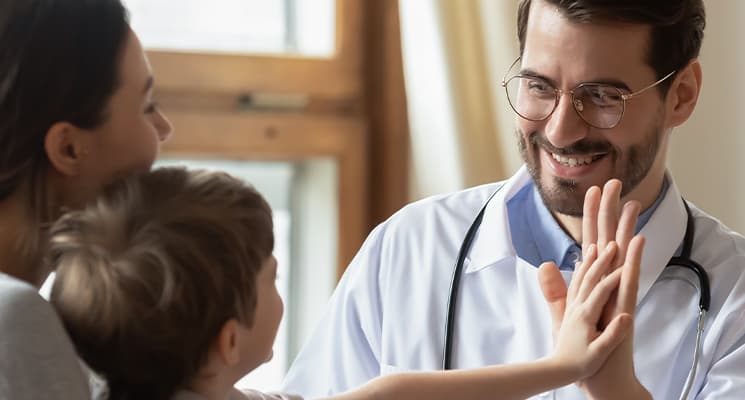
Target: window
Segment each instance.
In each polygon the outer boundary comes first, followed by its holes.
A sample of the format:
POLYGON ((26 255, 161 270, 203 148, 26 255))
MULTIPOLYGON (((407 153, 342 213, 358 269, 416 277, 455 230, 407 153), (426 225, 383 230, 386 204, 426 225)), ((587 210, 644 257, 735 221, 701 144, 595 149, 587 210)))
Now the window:
POLYGON ((330 57, 334 51, 334 23, 335 5, 333 0, 216 0, 209 2, 201 0, 125 0, 126 4, 132 16, 131 21, 133 29, 141 35, 145 46, 152 49, 204 52, 243 53, 250 54, 267 53, 322 57, 330 57), (169 20, 164 24, 164 15, 169 20))
POLYGON ((268 391, 278 389, 287 367, 321 315, 335 282, 368 233, 366 125, 363 113, 361 4, 358 0, 221 0, 209 3, 197 0, 127 0, 133 28, 146 48, 156 78, 155 98, 176 129, 163 151, 161 165, 174 163, 225 170, 252 183, 268 198, 275 210, 277 243, 278 260, 282 265, 279 282, 285 305, 285 317, 276 341, 274 360, 250 374, 239 385, 268 391), (169 24, 160 23, 165 14, 169 24))
POLYGON ((278 262, 277 288, 285 303, 285 312, 276 337, 273 358, 239 381, 237 386, 267 391, 277 390, 294 355, 291 351, 293 342, 300 339, 291 332, 299 332, 298 326, 310 326, 315 323, 315 317, 307 322, 308 315, 316 317, 314 310, 322 310, 335 281, 335 245, 337 234, 334 223, 337 206, 329 202, 327 193, 335 191, 333 162, 315 161, 307 163, 236 161, 197 159, 186 160, 165 158, 156 165, 183 165, 193 168, 225 171, 250 183, 266 198, 273 210, 275 241, 275 256, 278 262), (290 325, 297 328, 290 332, 290 325))

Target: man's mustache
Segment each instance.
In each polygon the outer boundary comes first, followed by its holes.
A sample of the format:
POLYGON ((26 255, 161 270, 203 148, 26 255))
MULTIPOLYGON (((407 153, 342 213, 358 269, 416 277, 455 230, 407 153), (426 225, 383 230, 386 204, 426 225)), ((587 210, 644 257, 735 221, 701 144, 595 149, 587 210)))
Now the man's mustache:
POLYGON ((575 155, 588 154, 609 153, 612 149, 612 145, 605 141, 593 141, 584 139, 576 142, 569 146, 568 147, 560 148, 553 146, 543 133, 538 131, 535 131, 529 135, 529 142, 533 145, 535 145, 545 149, 549 152, 560 155, 575 155))

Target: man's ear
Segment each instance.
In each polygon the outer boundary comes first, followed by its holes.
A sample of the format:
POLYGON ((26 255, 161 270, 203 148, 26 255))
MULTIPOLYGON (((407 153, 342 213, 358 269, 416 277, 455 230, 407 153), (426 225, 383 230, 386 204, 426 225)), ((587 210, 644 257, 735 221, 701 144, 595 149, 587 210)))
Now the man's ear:
POLYGON ((678 72, 668 94, 668 127, 676 127, 684 123, 694 111, 699 96, 702 83, 702 71, 701 66, 696 58, 678 72))
POLYGON ((240 362, 240 349, 239 342, 240 338, 239 333, 239 322, 233 318, 224 323, 218 334, 213 345, 214 349, 225 364, 229 366, 234 366, 240 362))
POLYGON ((44 145, 47 156, 53 168, 63 175, 70 176, 77 176, 80 172, 82 163, 89 153, 91 144, 92 136, 88 133, 68 122, 58 122, 50 127, 45 137, 44 145))

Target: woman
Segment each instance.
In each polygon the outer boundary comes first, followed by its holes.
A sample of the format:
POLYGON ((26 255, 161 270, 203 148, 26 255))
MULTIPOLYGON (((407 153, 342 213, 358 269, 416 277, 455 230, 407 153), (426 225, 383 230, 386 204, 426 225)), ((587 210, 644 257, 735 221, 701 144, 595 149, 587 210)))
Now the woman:
POLYGON ((160 145, 171 133, 171 125, 156 108, 152 100, 153 81, 151 71, 139 42, 129 27, 125 10, 119 0, 8 0, 0 3, 0 398, 24 399, 89 398, 89 390, 71 344, 53 310, 36 292, 49 273, 39 258, 47 226, 66 209, 79 207, 94 195, 101 186, 120 174, 149 169, 157 154, 160 145))

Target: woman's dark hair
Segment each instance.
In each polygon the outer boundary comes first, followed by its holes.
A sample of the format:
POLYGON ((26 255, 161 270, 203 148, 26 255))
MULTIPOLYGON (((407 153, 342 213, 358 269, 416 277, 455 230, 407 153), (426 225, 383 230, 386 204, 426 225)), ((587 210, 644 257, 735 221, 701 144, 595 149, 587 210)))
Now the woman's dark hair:
POLYGON ((46 132, 55 122, 66 121, 82 128, 94 128, 106 119, 105 111, 108 101, 118 85, 120 59, 128 33, 127 13, 119 0, 4 0, 0 6, 0 200, 4 199, 16 189, 21 181, 43 172, 47 163, 43 145, 46 132))
MULTIPOLYGON (((542 0, 556 7, 571 21, 582 23, 605 21, 647 25, 651 26, 651 34, 647 57, 648 63, 655 71, 658 79, 674 70, 678 71, 699 55, 705 29, 705 8, 702 0, 542 0)), ((531 0, 521 0, 518 10, 518 36, 520 44, 520 54, 523 53, 526 39, 531 0)), ((665 93, 673 80, 667 80, 659 85, 660 92, 665 93)))
MULTIPOLYGON (((129 30, 127 13, 120 0, 1 0, 0 5, 0 202, 22 187, 27 187, 32 224, 47 223, 53 216, 44 182, 49 163, 44 147, 45 136, 51 126, 58 122, 65 121, 82 128, 94 128, 105 121, 108 101, 119 85, 119 65, 129 30)), ((31 242, 23 244, 33 248, 38 238, 24 238, 31 242)))

